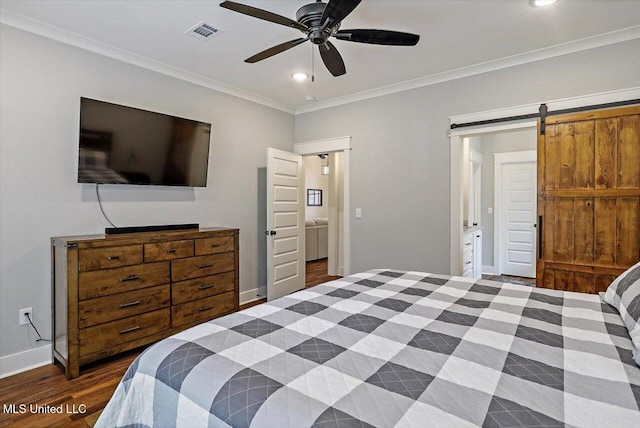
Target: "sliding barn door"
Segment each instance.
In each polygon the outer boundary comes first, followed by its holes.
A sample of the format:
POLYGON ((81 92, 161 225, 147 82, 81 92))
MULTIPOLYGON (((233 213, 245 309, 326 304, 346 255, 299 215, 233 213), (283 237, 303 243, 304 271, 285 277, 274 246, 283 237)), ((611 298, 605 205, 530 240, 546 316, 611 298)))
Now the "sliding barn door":
POLYGON ((614 278, 640 259, 640 106, 548 117, 544 136, 538 131, 538 215, 539 249, 537 265, 537 287, 592 293, 604 291, 614 278))

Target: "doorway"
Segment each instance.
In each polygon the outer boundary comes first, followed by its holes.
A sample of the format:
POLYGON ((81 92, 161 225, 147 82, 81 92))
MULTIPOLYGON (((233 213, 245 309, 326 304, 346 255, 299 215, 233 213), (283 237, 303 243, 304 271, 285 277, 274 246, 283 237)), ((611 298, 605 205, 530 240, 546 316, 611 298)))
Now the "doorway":
POLYGON ((304 238, 305 242, 306 284, 316 284, 338 278, 343 267, 340 258, 340 240, 341 222, 336 213, 340 211, 340 196, 343 191, 342 168, 342 152, 302 156, 303 163, 305 186, 305 231, 304 238), (333 235, 337 231, 338 239, 332 239, 332 245, 338 244, 338 250, 329 251, 329 243, 330 229, 333 235))
POLYGON ((505 282, 533 285, 535 276, 535 251, 536 153, 537 139, 535 121, 527 124, 517 124, 511 128, 504 125, 498 129, 474 130, 460 137, 462 151, 459 155, 462 197, 460 230, 462 239, 456 250, 462 253, 459 265, 451 268, 453 273, 457 267, 457 274, 476 278, 495 279, 505 282), (522 151, 526 152, 522 159, 522 151))
POLYGON ((345 276, 350 274, 350 227, 349 208, 350 186, 350 161, 351 137, 341 137, 332 139, 298 143, 294 145, 294 152, 303 156, 303 159, 314 157, 318 158, 320 162, 320 172, 323 166, 328 166, 327 216, 327 276, 345 276), (317 155, 325 155, 324 160, 317 155))
MULTIPOLYGON (((350 136, 334 139, 294 144, 294 152, 288 152, 267 147, 266 190, 266 225, 265 232, 267 236, 266 267, 266 292, 268 301, 280 297, 305 287, 305 214, 306 196, 304 179, 303 156, 309 155, 328 154, 342 160, 341 174, 342 192, 330 192, 340 196, 339 205, 329 210, 328 233, 328 273, 339 272, 340 276, 350 274, 349 176, 350 156, 350 136)), ((317 193, 309 197, 320 197, 317 193)))
MULTIPOLYGON (((534 103, 495 110, 451 116, 450 151, 451 168, 450 173, 450 211, 451 215, 450 230, 450 275, 460 275, 462 271, 461 264, 463 253, 461 247, 463 240, 463 179, 462 175, 463 167, 462 157, 463 147, 463 138, 467 136, 496 132, 537 127, 537 120, 528 117, 536 118, 540 107, 540 103, 534 103)), ((562 99, 550 100, 545 103, 548 111, 554 112, 571 109, 602 105, 609 103, 618 103, 638 99, 640 91, 636 88, 632 88, 562 99)), ((550 233, 551 224, 547 225, 548 216, 543 219, 537 218, 540 225, 544 226, 544 235, 538 230, 542 237, 537 254, 539 265, 542 257, 546 257, 544 241, 550 233)), ((538 281, 542 281, 544 286, 552 287, 553 275, 543 275, 543 267, 538 266, 536 275, 538 281)), ((543 187, 543 182, 538 176, 538 187, 543 187)), ((544 206, 538 198, 538 210, 544 206)), ((589 283, 590 290, 598 288, 596 280, 596 287, 589 283)), ((486 160, 485 165, 492 165, 491 160, 486 160)), ((575 277, 583 278, 576 272, 575 277)), ((548 250, 551 256, 554 250, 548 250)), ((560 275, 561 280, 567 277, 560 275)), ((564 288, 564 284, 560 284, 560 288, 564 288)), ((487 215, 485 210, 482 215, 487 215)))

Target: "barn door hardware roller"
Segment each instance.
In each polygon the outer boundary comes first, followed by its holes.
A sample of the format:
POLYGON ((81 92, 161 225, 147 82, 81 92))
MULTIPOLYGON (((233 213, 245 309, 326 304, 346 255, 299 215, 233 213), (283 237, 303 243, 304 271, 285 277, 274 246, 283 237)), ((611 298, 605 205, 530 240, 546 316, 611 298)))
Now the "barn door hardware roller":
POLYGON ((546 104, 541 104, 539 108, 540 122, 540 135, 545 135, 546 125, 546 118, 548 110, 546 104))

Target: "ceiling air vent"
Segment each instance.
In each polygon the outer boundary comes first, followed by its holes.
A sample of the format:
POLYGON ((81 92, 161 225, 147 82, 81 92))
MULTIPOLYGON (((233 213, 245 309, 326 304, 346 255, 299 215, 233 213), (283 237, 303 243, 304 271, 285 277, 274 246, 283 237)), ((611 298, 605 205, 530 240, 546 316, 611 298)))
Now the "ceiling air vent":
POLYGON ((222 31, 204 22, 202 22, 184 32, 186 34, 199 40, 204 41, 208 40, 219 34, 222 31))

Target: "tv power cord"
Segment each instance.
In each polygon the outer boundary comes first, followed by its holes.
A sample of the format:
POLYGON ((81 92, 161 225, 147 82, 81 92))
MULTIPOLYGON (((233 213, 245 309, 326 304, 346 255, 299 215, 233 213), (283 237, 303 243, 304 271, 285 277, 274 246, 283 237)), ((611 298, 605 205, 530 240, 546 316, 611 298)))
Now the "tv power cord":
POLYGON ((29 313, 26 313, 25 316, 26 316, 28 320, 30 325, 32 326, 36 333, 38 337, 39 338, 35 341, 37 342, 42 341, 51 342, 51 340, 42 338, 38 330, 31 319, 29 313))

